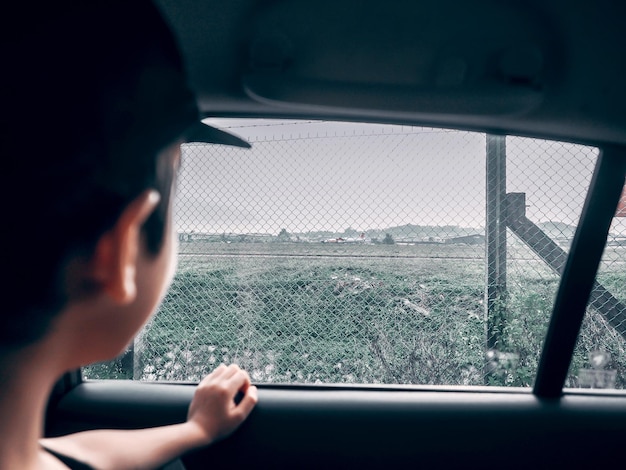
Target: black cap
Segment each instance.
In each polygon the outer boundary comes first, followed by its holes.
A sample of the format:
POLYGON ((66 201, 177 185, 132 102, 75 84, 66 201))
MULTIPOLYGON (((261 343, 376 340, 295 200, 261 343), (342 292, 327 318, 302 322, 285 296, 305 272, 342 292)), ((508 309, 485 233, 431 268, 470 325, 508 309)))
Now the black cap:
POLYGON ((174 36, 158 10, 149 0, 90 0, 83 2, 35 2, 36 8, 32 11, 23 10, 21 16, 5 18, 10 24, 5 24, 2 43, 3 62, 8 68, 3 71, 2 86, 3 115, 2 120, 3 138, 29 140, 68 145, 73 147, 103 145, 109 150, 129 154, 140 149, 158 149, 177 140, 227 145, 248 148, 249 144, 239 137, 202 123, 194 95, 188 86, 184 66, 174 36))

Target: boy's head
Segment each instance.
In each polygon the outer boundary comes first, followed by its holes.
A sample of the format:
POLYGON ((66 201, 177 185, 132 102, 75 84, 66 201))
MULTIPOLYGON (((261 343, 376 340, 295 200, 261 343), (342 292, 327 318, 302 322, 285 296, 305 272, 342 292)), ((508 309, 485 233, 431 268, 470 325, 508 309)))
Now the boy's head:
POLYGON ((160 207, 152 214, 143 228, 148 249, 155 254, 159 251, 168 213, 172 171, 161 171, 157 156, 161 150, 177 141, 192 140, 247 146, 242 140, 200 124, 194 96, 187 87, 183 66, 173 37, 155 7, 147 0, 70 2, 66 5, 50 2, 36 11, 25 11, 5 18, 2 35, 3 72, 1 89, 3 108, 0 126, 3 166, 0 199, 3 203, 2 257, 5 281, 0 284, 3 303, 0 313, 0 349, 14 348, 36 340, 45 332, 51 319, 68 300, 63 276, 66 263, 75 257, 89 256, 100 236, 113 226, 125 206, 147 188, 155 188, 161 195, 160 207))

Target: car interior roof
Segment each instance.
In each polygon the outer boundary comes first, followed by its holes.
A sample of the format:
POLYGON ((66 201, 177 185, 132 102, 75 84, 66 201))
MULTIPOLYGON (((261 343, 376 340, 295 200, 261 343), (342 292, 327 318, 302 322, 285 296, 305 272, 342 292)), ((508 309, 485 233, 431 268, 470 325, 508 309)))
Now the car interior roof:
POLYGON ((385 2, 354 0, 287 1, 235 0, 220 3, 189 0, 158 0, 159 5, 175 31, 188 64, 191 84, 198 93, 201 110, 208 116, 298 117, 410 123, 564 140, 596 145, 626 142, 626 94, 620 92, 626 69, 626 57, 620 52, 626 38, 622 20, 626 9, 624 2, 601 0, 591 2, 555 0, 498 1, 484 0, 469 2, 455 0, 427 1, 392 0, 385 2))

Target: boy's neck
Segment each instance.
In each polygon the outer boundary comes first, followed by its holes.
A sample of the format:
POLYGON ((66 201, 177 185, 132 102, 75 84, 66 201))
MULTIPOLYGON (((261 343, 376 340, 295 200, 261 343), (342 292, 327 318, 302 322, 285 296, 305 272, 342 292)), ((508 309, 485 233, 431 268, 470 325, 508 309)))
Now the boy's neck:
POLYGON ((0 358, 0 427, 0 468, 39 468, 41 456, 39 441, 43 434, 44 416, 49 394, 57 378, 58 373, 49 351, 43 351, 39 348, 30 348, 0 358), (42 354, 47 354, 47 358, 42 360, 42 354))

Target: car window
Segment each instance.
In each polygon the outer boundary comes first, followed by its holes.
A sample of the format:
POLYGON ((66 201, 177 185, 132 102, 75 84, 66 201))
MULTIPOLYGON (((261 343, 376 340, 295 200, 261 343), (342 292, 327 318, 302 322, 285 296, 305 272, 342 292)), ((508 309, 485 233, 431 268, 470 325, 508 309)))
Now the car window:
MULTIPOLYGON (((85 378, 130 378, 147 381, 196 381, 220 363, 236 362, 247 370, 256 383, 332 383, 532 386, 563 264, 571 243, 598 155, 596 148, 559 142, 424 127, 336 122, 246 119, 221 119, 213 121, 251 141, 252 150, 194 144, 184 144, 174 215, 179 242, 179 264, 173 283, 159 310, 121 358, 84 369, 85 378)), ((618 368, 617 380, 608 384, 620 388, 624 377, 616 363, 625 364, 623 337, 604 319, 608 313, 590 309, 567 383, 578 387, 590 352, 611 353, 610 367, 618 368)), ((598 282, 619 299, 624 274, 621 239, 625 227, 617 218, 598 282)))

